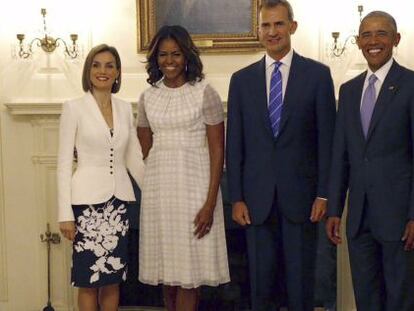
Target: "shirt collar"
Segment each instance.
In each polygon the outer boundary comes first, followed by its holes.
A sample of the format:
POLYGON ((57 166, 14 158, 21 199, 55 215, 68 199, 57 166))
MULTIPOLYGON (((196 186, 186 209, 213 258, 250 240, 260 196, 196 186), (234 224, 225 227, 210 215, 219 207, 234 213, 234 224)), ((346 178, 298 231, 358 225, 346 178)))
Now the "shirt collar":
MULTIPOLYGON (((290 50, 283 58, 279 60, 282 64, 287 66, 288 68, 291 66, 293 55, 293 49, 290 49, 290 50)), ((271 57, 270 57, 268 53, 266 53, 265 58, 266 69, 269 69, 269 67, 273 66, 276 61, 276 60, 271 57)))
POLYGON ((373 71, 368 67, 366 78, 367 79, 374 73, 377 78, 379 81, 384 82, 385 79, 393 63, 393 58, 389 58, 391 59, 386 63, 379 69, 375 72, 371 72, 373 71))

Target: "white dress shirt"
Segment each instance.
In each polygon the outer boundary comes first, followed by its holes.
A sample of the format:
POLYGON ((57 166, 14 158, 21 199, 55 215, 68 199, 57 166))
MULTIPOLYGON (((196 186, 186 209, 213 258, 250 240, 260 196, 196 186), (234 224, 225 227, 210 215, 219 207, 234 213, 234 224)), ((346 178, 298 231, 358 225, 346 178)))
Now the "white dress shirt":
MULTIPOLYGON (((290 69, 293 56, 293 49, 292 49, 278 62, 282 63, 279 68, 282 78, 282 100, 283 100, 285 93, 288 80, 289 76, 290 69)), ((269 94, 271 78, 275 65, 276 60, 272 58, 266 53, 265 59, 266 71, 266 84, 267 100, 269 106, 269 94)))
POLYGON ((369 84, 369 78, 373 73, 378 78, 374 84, 375 90, 375 98, 377 99, 383 83, 393 63, 393 58, 391 58, 391 59, 375 72, 371 72, 373 71, 368 67, 367 72, 367 74, 365 78, 361 99, 360 108, 362 104, 363 95, 365 91, 369 84))

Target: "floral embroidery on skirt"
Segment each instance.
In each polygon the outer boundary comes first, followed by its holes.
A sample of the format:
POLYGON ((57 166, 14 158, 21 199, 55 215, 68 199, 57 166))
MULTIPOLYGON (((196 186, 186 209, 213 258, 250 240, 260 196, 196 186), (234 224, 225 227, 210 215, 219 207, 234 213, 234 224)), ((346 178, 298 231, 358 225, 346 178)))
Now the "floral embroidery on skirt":
POLYGON ((129 224, 126 203, 113 197, 108 201, 104 203, 91 205, 74 205, 73 208, 77 232, 73 244, 73 248, 72 285, 79 287, 99 287, 107 285, 119 283, 126 279, 128 248, 128 234, 129 224))

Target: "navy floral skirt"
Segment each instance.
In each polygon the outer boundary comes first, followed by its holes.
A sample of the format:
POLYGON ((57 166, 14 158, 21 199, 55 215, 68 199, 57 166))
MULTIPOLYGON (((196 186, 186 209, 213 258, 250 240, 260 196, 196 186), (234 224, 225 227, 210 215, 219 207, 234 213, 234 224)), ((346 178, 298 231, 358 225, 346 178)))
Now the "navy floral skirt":
POLYGON ((113 284, 117 284, 126 279, 128 248, 128 234, 129 225, 126 202, 117 199, 114 197, 105 203, 90 205, 73 205, 72 207, 75 217, 75 224, 77 230, 73 244, 72 265, 72 275, 71 277, 72 285, 78 287, 100 287, 113 284))

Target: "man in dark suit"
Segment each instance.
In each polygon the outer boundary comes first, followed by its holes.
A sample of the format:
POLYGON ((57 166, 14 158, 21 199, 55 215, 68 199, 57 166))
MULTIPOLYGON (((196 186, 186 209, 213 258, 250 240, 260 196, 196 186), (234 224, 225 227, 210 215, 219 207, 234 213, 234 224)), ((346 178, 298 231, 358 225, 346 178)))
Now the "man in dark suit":
POLYGON ((394 18, 385 12, 375 11, 368 14, 361 22, 357 42, 368 64, 368 70, 341 86, 339 97, 339 106, 335 134, 329 194, 328 220, 326 227, 329 238, 336 244, 340 244, 340 222, 347 190, 349 189, 349 206, 347 224, 347 234, 350 262, 357 309, 363 311, 371 310, 410 311, 414 310, 414 296, 413 292, 414 278, 414 181, 414 73, 398 64, 392 57, 393 47, 398 45, 400 38, 394 18))
POLYGON ((327 184, 335 116, 335 102, 332 79, 328 67, 299 55, 292 50, 290 38, 297 27, 290 4, 285 0, 262 1, 259 18, 259 38, 266 50, 266 56, 259 61, 233 74, 230 84, 228 103, 227 144, 227 167, 229 196, 233 206, 233 219, 246 228, 250 273, 252 306, 254 311, 264 310, 268 311, 275 310, 280 304, 275 298, 279 268, 284 267, 289 310, 313 310, 313 300, 314 268, 316 248, 316 222, 322 219, 326 211, 327 184))

